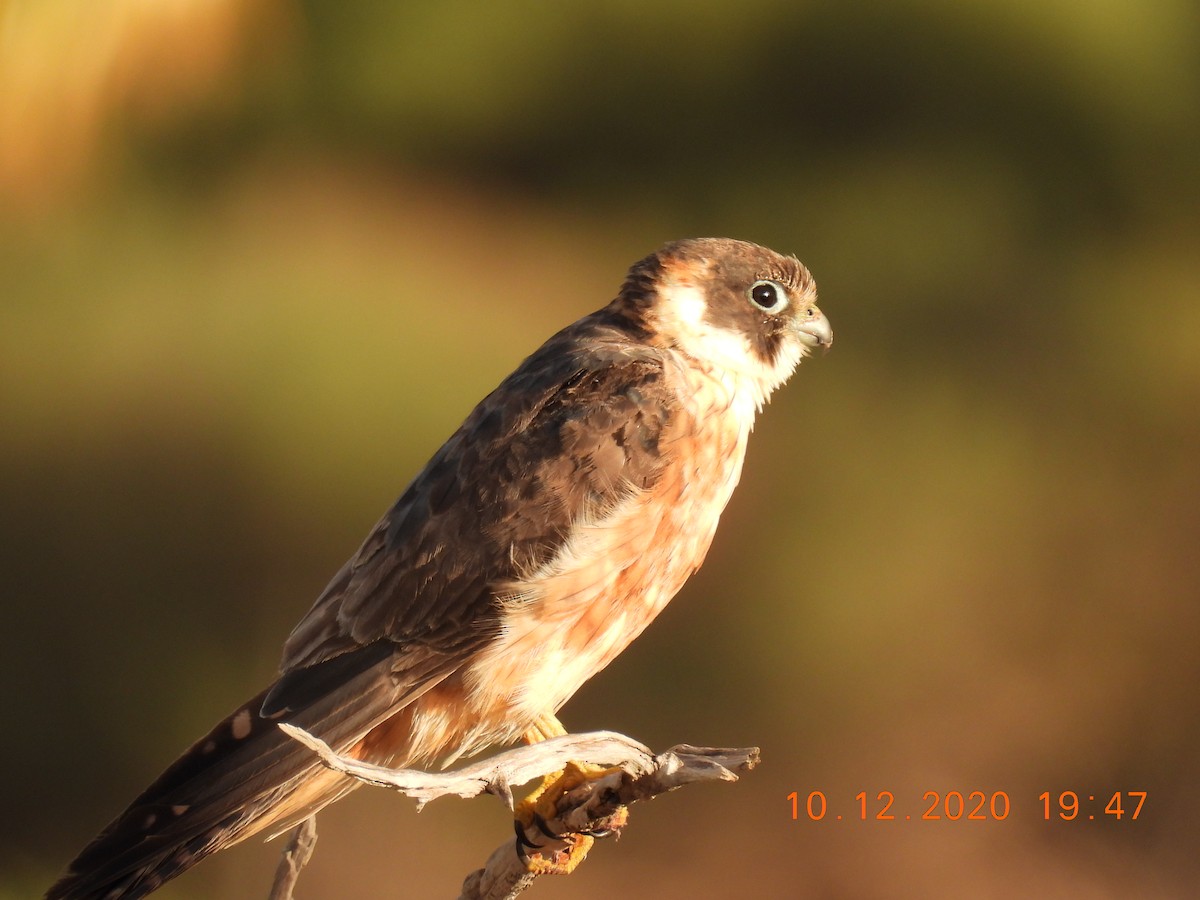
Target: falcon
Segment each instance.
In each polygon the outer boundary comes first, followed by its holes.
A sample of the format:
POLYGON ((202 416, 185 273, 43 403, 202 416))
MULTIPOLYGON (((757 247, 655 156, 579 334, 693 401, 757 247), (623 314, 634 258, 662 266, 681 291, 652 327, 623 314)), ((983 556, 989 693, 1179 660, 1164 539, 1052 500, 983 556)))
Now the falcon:
POLYGON ((737 484, 755 415, 810 351, 832 344, 832 327, 817 306, 814 279, 798 260, 747 242, 707 237, 670 243, 631 267, 614 301, 552 336, 482 401, 424 467, 316 600, 285 643, 279 678, 195 743, 82 851, 46 896, 51 900, 142 898, 209 855, 258 833, 279 834, 345 795, 359 783, 323 767, 311 752, 277 728, 282 721, 302 727, 345 755, 385 765, 444 765, 493 745, 565 734, 556 713, 584 682, 608 665, 660 612, 703 561, 726 503, 737 484))

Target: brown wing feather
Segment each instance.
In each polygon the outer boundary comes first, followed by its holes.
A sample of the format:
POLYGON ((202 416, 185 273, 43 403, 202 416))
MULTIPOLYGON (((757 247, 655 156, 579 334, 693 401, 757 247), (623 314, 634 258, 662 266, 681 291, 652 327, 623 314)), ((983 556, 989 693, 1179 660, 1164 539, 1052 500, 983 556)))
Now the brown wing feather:
POLYGON ((657 352, 634 343, 605 309, 557 334, 477 406, 376 526, 353 559, 340 571, 290 637, 284 649, 284 671, 307 666, 386 637, 402 648, 413 645, 444 649, 458 657, 462 642, 493 636, 499 616, 493 592, 553 556, 581 515, 614 507, 632 486, 648 489, 660 476, 665 463, 658 439, 670 417, 673 400, 657 352))

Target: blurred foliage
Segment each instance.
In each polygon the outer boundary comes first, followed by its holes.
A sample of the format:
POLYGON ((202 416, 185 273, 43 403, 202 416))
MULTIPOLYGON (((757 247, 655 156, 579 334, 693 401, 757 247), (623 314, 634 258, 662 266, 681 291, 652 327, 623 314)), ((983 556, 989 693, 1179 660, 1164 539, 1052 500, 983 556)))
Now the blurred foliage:
MULTIPOLYGON (((622 729, 658 746, 680 741, 764 745, 765 766, 737 787, 682 793, 637 814, 619 848, 602 847, 577 875, 540 891, 582 898, 617 878, 651 898, 744 895, 748 869, 761 896, 1015 895, 1188 897, 1194 888, 1200 727, 1192 694, 1200 672, 1200 353, 1200 10, 1188 0, 895 0, 891 2, 429 2, 336 4, 319 0, 1 0, 0 37, 0 555, 6 628, 0 671, 8 815, 0 837, 0 898, 33 896, 99 826, 194 737, 270 677, 283 636, 383 509, 476 400, 553 330, 609 299, 627 264, 672 237, 727 233, 798 253, 815 272, 839 341, 833 354, 809 362, 766 412, 710 562, 648 633, 564 710, 570 727, 622 729), (858 791, 892 790, 900 812, 918 812, 925 790, 1008 790, 1014 811, 1005 823, 792 823, 785 794, 817 788, 849 812, 858 791), (1149 790, 1141 821, 1042 822, 1039 792, 1149 790)), ((328 813, 306 890, 314 896, 446 895, 505 832, 504 811, 475 802, 410 814, 405 802, 363 793, 328 813)), ((161 892, 163 897, 261 897, 277 848, 247 847, 219 856, 161 892)))

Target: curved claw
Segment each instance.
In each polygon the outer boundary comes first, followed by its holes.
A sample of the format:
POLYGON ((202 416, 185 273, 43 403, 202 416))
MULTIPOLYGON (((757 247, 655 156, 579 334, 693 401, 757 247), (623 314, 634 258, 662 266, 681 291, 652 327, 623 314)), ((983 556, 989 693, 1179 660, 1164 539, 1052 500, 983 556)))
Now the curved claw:
POLYGON ((535 811, 532 817, 534 825, 541 834, 553 840, 561 840, 564 836, 554 832, 550 829, 548 824, 544 818, 535 811))
POLYGON ((526 848, 533 849, 539 849, 544 846, 529 839, 524 830, 522 823, 518 820, 514 820, 514 825, 515 839, 514 848, 519 860, 524 861, 527 859, 526 848))

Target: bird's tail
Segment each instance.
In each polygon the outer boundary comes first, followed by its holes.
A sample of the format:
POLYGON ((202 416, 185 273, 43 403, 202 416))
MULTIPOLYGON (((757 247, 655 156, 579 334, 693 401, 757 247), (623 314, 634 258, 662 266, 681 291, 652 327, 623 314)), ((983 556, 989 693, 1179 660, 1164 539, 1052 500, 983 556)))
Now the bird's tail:
POLYGON ((211 854, 271 827, 278 833, 353 789, 357 782, 322 767, 310 750, 283 733, 278 724, 283 718, 320 736, 336 748, 347 749, 394 710, 394 685, 369 670, 354 673, 334 692, 316 697, 302 709, 284 708, 274 701, 280 687, 291 687, 287 677, 238 708, 195 744, 80 852, 63 876, 47 891, 46 900, 131 900, 145 896, 211 854))

